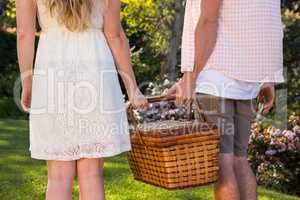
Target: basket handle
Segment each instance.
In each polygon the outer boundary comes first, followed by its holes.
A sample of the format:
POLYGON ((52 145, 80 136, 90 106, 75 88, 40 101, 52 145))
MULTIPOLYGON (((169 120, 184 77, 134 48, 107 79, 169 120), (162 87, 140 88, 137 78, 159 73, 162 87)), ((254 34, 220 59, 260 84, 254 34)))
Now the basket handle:
MULTIPOLYGON (((189 106, 188 113, 189 111, 189 116, 190 116, 191 111, 193 103, 195 104, 194 108, 197 114, 198 120, 202 122, 206 122, 206 119, 201 107, 200 103, 196 100, 194 100, 189 106)), ((141 139, 141 136, 137 127, 138 127, 138 123, 134 115, 133 109, 134 109, 133 105, 129 103, 127 107, 127 111, 129 118, 131 121, 134 129, 138 134, 141 139)), ((173 96, 167 96, 161 95, 163 96, 157 96, 147 97, 147 99, 149 103, 153 103, 163 101, 175 101, 177 97, 173 96)))

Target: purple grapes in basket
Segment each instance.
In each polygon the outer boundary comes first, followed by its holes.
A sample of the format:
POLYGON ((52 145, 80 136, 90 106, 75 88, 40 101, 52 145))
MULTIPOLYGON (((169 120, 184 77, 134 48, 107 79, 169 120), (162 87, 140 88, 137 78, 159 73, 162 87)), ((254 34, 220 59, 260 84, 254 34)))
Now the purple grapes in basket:
POLYGON ((140 116, 138 118, 142 120, 140 121, 147 122, 152 122, 162 120, 182 120, 187 119, 187 108, 182 106, 183 107, 176 107, 175 103, 171 101, 163 101, 159 102, 151 103, 147 111, 139 111, 136 113, 140 116))

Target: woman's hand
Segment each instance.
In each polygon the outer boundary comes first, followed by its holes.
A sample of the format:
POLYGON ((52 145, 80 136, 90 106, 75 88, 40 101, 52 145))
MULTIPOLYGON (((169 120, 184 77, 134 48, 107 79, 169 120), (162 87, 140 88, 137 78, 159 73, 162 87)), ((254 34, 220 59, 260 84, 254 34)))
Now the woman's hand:
POLYGON ((192 72, 186 72, 183 76, 181 80, 176 83, 167 91, 166 95, 169 96, 176 95, 176 105, 183 105, 191 103, 195 98, 195 93, 196 80, 192 72))
POLYGON ((275 88, 273 83, 264 83, 262 87, 259 94, 258 99, 259 102, 263 104, 263 114, 267 114, 271 109, 273 106, 275 99, 275 88))
POLYGON ((148 108, 148 101, 146 97, 141 93, 139 89, 136 89, 134 94, 132 95, 129 94, 129 99, 130 103, 134 106, 134 108, 140 109, 144 109, 143 110, 148 108))
POLYGON ((31 103, 32 89, 32 76, 30 75, 23 78, 22 83, 22 87, 21 104, 24 111, 29 112, 31 107, 31 103))

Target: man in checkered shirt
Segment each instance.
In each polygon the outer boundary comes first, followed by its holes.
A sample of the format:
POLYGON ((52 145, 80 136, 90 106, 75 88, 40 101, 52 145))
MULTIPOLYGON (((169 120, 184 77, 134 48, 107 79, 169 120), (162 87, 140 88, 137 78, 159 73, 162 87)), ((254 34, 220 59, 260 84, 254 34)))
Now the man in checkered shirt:
POLYGON ((196 93, 196 99, 201 105, 207 120, 217 124, 221 135, 220 144, 219 166, 220 168, 219 179, 215 185, 215 198, 219 200, 251 200, 257 198, 256 178, 251 169, 247 159, 247 151, 250 134, 251 122, 255 118, 257 100, 263 104, 263 113, 267 113, 272 108, 275 96, 274 83, 284 81, 283 74, 282 41, 283 35, 279 0, 254 0, 250 1, 240 0, 187 0, 182 43, 182 59, 181 70, 184 74, 181 80, 168 91, 167 95, 176 94, 176 104, 185 104, 193 100, 196 93))

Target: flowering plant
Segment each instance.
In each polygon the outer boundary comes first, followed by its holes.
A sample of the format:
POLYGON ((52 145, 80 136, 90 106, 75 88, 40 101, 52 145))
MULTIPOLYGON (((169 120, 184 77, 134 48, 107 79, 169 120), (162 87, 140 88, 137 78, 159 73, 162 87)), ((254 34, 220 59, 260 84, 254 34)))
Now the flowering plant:
POLYGON ((293 114, 289 118, 289 122, 287 130, 281 130, 271 126, 267 126, 261 122, 255 122, 252 126, 252 132, 249 147, 249 157, 251 165, 256 173, 258 183, 286 192, 300 194, 300 189, 299 187, 300 181, 300 117, 293 114))

